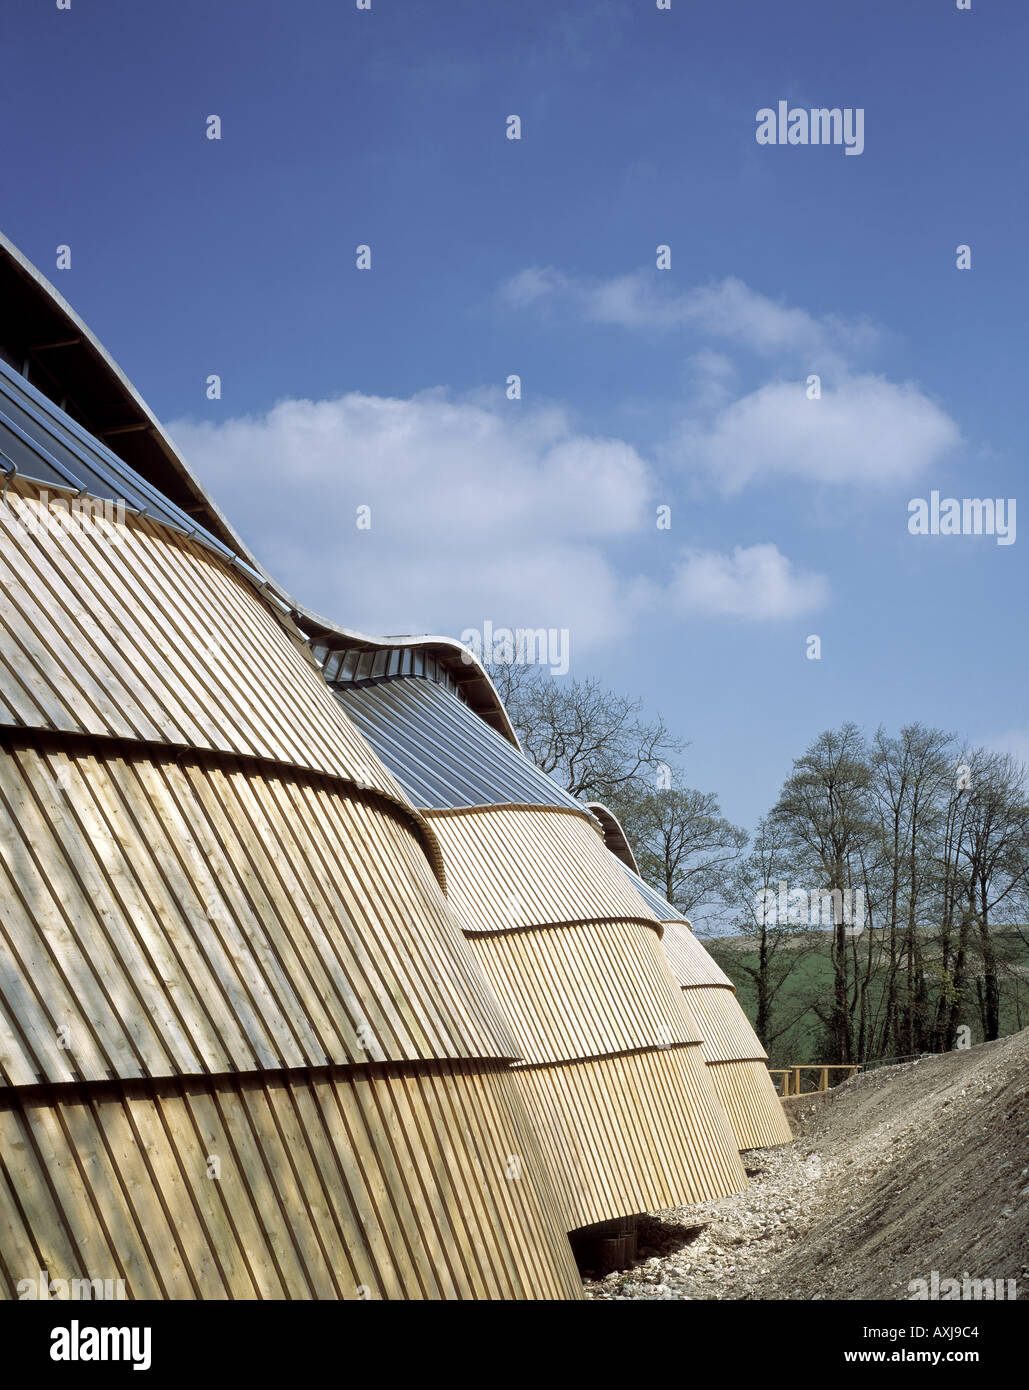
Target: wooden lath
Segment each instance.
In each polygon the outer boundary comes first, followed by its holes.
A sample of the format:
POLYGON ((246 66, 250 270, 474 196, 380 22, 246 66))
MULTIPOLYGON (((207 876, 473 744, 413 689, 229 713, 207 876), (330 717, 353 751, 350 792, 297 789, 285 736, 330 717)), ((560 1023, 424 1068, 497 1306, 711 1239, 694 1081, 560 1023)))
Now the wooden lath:
POLYGON ((606 847, 590 813, 551 806, 504 806, 422 811, 440 844, 448 876, 448 896, 470 931, 500 931, 553 924, 609 920, 636 920, 645 924, 659 937, 663 931, 606 847))
POLYGON ((518 1044, 441 891, 433 833, 331 696, 291 624, 211 552, 148 520, 90 521, 101 531, 56 537, 17 524, 41 499, 18 479, 0 510, 0 589, 5 597, 0 672, 0 1139, 0 1289, 15 1298, 19 1277, 123 1277, 132 1297, 298 1297, 494 1298, 575 1297, 580 1291, 556 1198, 511 1067, 518 1044))
POLYGON ((468 938, 513 1025, 526 1059, 515 1071, 561 1194, 570 1229, 658 1208, 717 1198, 742 1189, 747 1184, 731 1127, 716 1097, 695 1026, 660 947, 660 927, 606 847, 591 817, 559 807, 493 807, 428 813, 445 859, 448 897, 467 926, 468 938))
POLYGON ((392 807, 342 795, 329 780, 301 771, 272 778, 245 765, 206 768, 201 757, 157 759, 54 751, 20 747, 0 759, 0 1076, 7 1084, 216 1072, 404 1059, 514 1057, 519 1051, 414 838, 392 807), (55 1040, 58 1026, 71 1030, 68 1047, 55 1040))
POLYGON ((582 1290, 539 1148, 509 1072, 445 1063, 412 1071, 379 1067, 286 1074, 54 1089, 49 1095, 0 1094, 0 1297, 18 1298, 18 1280, 37 1277, 122 1279, 127 1299, 480 1299, 577 1298, 582 1290))
POLYGON ((17 727, 124 738, 261 757, 366 784, 408 807, 407 796, 345 716, 282 619, 230 566, 202 547, 150 521, 130 516, 119 522, 97 517, 54 535, 38 488, 18 479, 0 510, 0 581, 6 600, 0 622, 0 721, 17 727))
POLYGON ((774 1146, 792 1141, 792 1132, 766 1067, 767 1055, 735 995, 733 983, 684 922, 667 921, 662 946, 703 1038, 703 1050, 718 1097, 731 1121, 740 1150, 774 1146))

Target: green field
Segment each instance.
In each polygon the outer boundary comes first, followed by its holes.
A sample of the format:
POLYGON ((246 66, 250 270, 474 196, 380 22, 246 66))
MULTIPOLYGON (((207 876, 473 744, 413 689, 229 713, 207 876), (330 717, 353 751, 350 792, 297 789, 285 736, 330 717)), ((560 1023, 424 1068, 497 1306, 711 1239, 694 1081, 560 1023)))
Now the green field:
MULTIPOLYGON (((814 931, 797 934, 786 948, 797 953, 797 963, 777 997, 773 1012, 772 1031, 779 1034, 768 1046, 770 1067, 781 1067, 820 1061, 821 1024, 812 1006, 815 1001, 824 1001, 831 996, 833 981, 827 932, 814 931)), ((1024 937, 1029 937, 1029 928, 998 929, 995 938, 999 966, 1001 1001, 1001 1036, 1005 1036, 1029 1025, 1029 948, 1024 937)), ((757 966, 753 940, 746 937, 707 938, 704 944, 734 982, 741 1003, 752 1023, 756 1014, 754 985, 741 966, 757 966)), ((960 1001, 960 1021, 969 1027, 972 1044, 985 1041, 976 997, 977 979, 981 985, 981 967, 974 963, 960 1001)), ((858 955, 863 967, 871 943, 874 966, 879 962, 881 951, 878 933, 865 933, 858 941, 858 955)), ((937 957, 931 937, 925 936, 926 975, 930 991, 935 993, 934 961, 937 957)), ((871 1009, 875 1010, 882 996, 873 985, 870 989, 871 1009)))

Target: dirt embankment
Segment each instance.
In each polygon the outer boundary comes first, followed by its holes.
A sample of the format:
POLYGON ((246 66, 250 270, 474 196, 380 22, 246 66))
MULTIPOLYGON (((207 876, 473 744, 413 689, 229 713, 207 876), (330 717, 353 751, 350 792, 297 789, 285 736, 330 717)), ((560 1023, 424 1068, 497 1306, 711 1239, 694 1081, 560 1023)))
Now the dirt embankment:
POLYGON ((644 1218, 640 1226, 640 1257, 634 1269, 587 1285, 588 1297, 606 1299, 910 1299, 909 1283, 919 1279, 1016 1280, 1018 1298, 1029 1299, 1029 1029, 1007 1039, 862 1075, 790 1113, 796 1142, 779 1150, 754 1151, 744 1156, 752 1185, 737 1197, 644 1218))

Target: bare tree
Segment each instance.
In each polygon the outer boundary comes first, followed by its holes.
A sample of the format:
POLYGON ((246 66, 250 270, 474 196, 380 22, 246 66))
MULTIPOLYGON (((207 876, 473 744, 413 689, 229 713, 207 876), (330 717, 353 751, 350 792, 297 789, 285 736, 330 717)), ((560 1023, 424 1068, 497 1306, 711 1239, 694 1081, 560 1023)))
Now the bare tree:
POLYGON ((672 735, 662 719, 644 717, 641 702, 613 693, 595 679, 558 682, 537 668, 514 664, 489 667, 528 756, 574 796, 607 803, 621 821, 644 877, 684 913, 691 914, 722 901, 725 878, 747 843, 747 833, 722 817, 716 795, 685 787, 672 761, 684 749, 684 741, 672 735))
POLYGON ((724 892, 732 913, 731 929, 754 942, 754 963, 749 962, 746 954, 733 952, 733 967, 749 978, 755 990, 756 1007, 754 1027, 766 1051, 771 1052, 773 1044, 796 1024, 799 1018, 811 1010, 809 1005, 802 1003, 785 1020, 780 1016, 783 988, 812 947, 808 925, 791 921, 788 913, 780 915, 777 910, 769 911, 769 902, 777 897, 779 885, 794 876, 797 867, 794 850, 785 825, 768 817, 759 822, 750 854, 737 862, 724 892))
POLYGON ((1000 1019, 999 966, 993 930, 998 917, 1010 913, 1029 879, 1029 797, 1026 767, 1012 756, 977 749, 970 766, 968 830, 965 846, 967 880, 982 967, 981 983, 978 988, 978 1001, 984 1037, 988 1041, 999 1037, 1000 1019))
MULTIPOLYGON (((936 871, 936 859, 944 830, 944 804, 953 779, 953 739, 945 732, 916 723, 903 728, 897 738, 879 728, 871 742, 871 795, 879 831, 883 885, 882 910, 886 980, 883 987, 882 1010, 864 1039, 863 1055, 874 1055, 877 1050, 912 1053, 925 1047, 931 1026, 930 1005, 926 989, 923 946, 928 932, 941 925, 941 897, 936 871)), ((869 939, 869 965, 873 955, 869 939)))
MULTIPOLYGON (((837 730, 825 730, 796 762, 771 815, 783 826, 800 857, 813 859, 828 892, 850 897, 856 882, 864 879, 861 850, 868 847, 875 835, 869 791, 872 773, 864 739, 857 725, 849 722, 837 730)), ((851 990, 853 976, 852 949, 843 913, 835 917, 831 938, 833 994, 828 1004, 817 1002, 814 1006, 826 1029, 826 1048, 835 1063, 855 1061, 851 990)))
POLYGON ((626 788, 654 786, 655 771, 670 764, 686 747, 684 740, 673 736, 661 718, 644 718, 641 699, 632 700, 609 690, 594 678, 558 682, 539 668, 513 665, 490 665, 489 673, 500 693, 527 755, 573 796, 607 802, 626 788))
POLYGON ((868 743, 854 723, 821 733, 796 763, 746 859, 747 834, 722 816, 716 795, 685 787, 674 762, 685 746, 659 718, 646 718, 641 702, 610 691, 595 679, 558 681, 536 668, 513 664, 490 669, 529 757, 574 796, 606 802, 622 821, 644 876, 687 915, 716 913, 755 943, 755 952, 733 953, 734 968, 750 979, 757 995, 757 1031, 767 1046, 811 1011, 822 1021, 822 1059, 842 1062, 954 1047, 959 1024, 977 1016, 984 1039, 1000 1036, 1003 991, 1015 989, 1015 1017, 1022 1017, 1020 964, 1006 957, 1029 913, 1029 773, 1017 760, 983 749, 962 749, 946 732, 912 722, 895 737, 880 728, 868 743), (755 916, 756 895, 784 880, 831 896, 832 920, 826 943, 832 971, 831 995, 793 993, 786 983, 805 954, 803 940, 820 949, 818 933, 797 932, 797 922, 755 916), (864 894, 866 932, 852 932, 835 902, 851 900, 858 885, 864 894))
POLYGON ((610 799, 611 807, 620 818, 633 849, 643 877, 662 891, 671 903, 688 916, 723 902, 729 874, 747 843, 748 833, 722 816, 716 795, 678 785, 662 789, 642 790, 634 783, 621 787, 610 799))

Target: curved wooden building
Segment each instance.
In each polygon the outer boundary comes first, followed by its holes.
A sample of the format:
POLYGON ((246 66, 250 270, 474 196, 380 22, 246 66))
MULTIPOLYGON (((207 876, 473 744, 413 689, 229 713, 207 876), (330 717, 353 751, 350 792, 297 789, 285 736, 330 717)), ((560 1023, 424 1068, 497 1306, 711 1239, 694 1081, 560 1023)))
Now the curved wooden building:
POLYGON ((132 389, 66 305, 6 243, 0 247, 0 286, 9 315, 0 350, 0 1011, 0 1294, 15 1298, 44 1271, 52 1279, 120 1280, 127 1298, 572 1298, 582 1289, 564 1231, 567 1223, 511 1064, 520 1052, 502 1008, 442 891, 442 860, 436 834, 327 689, 297 621, 297 608, 273 586, 194 482, 132 389))
POLYGON ((690 1012, 703 1039, 703 1051, 719 1098, 728 1116, 741 1150, 778 1146, 793 1140, 789 1123, 767 1068, 767 1055, 737 999, 733 983, 694 934, 690 922, 626 865, 623 870, 664 926, 663 948, 675 977, 683 991, 690 1012))
POLYGON ((461 695, 459 654, 420 667, 411 650, 377 651, 327 639, 316 654, 345 709, 429 820, 443 853, 448 897, 517 1037, 523 1058, 515 1069, 564 1205, 569 1231, 650 1210, 708 1200, 740 1190, 747 1184, 735 1139, 714 1090, 696 1029, 661 948, 662 927, 606 847, 596 818, 524 757, 514 740, 487 726, 461 695))

